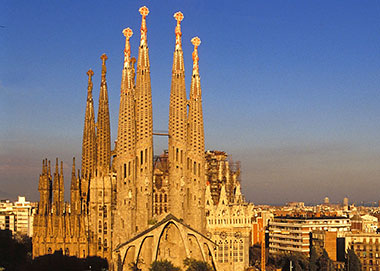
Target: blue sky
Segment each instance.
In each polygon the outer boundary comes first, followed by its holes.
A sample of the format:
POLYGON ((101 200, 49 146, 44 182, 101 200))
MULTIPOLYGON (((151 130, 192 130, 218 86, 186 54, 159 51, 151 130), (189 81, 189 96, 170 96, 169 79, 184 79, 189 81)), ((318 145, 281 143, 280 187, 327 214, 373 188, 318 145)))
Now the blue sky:
MULTIPOLYGON (((97 110, 101 65, 100 55, 105 52, 109 58, 107 63, 112 139, 116 137, 124 38, 121 32, 124 27, 131 27, 135 34, 132 38, 132 55, 137 56, 141 18, 137 8, 145 4, 151 10, 147 19, 152 81, 154 124, 155 130, 167 130, 168 111, 172 58, 175 43, 173 14, 180 9, 185 17, 182 26, 187 86, 190 84, 192 37, 199 36, 202 41, 199 51, 207 149, 227 150, 234 160, 241 160, 243 188, 247 199, 255 203, 279 203, 291 201, 321 202, 326 195, 333 201, 341 201, 345 195, 353 202, 380 200, 380 180, 380 1, 289 1, 136 1, 1 1, 0 6, 0 97, 0 197, 14 197, 19 194, 27 195, 32 201, 38 199, 37 183, 43 157, 54 161, 57 156, 65 161, 66 185, 68 191, 71 158, 75 156, 79 167, 87 81, 86 71, 91 67, 94 71, 94 97, 97 110)), ((166 146, 166 139, 155 138, 156 154, 160 153, 166 146)))

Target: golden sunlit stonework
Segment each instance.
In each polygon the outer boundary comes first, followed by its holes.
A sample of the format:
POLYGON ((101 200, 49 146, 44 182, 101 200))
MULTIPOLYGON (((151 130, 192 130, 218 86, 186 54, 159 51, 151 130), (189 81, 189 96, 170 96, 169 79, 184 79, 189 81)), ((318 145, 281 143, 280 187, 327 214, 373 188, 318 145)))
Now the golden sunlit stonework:
MULTIPOLYGON (((205 155, 201 86, 200 81, 198 48, 201 42, 197 36, 190 41, 194 45, 190 95, 187 100, 182 42, 181 22, 185 16, 180 12, 175 13, 176 24, 169 111, 168 140, 168 150, 161 156, 154 158, 153 151, 153 132, 152 97, 147 32, 147 18, 149 11, 146 6, 139 9, 142 16, 140 43, 137 60, 131 57, 130 37, 134 34, 130 28, 122 30, 125 37, 124 62, 122 72, 117 138, 114 150, 111 150, 109 105, 106 77, 106 54, 102 55, 101 80, 97 120, 96 124, 92 94, 93 86, 92 80, 93 70, 88 71, 88 82, 82 150, 82 160, 81 171, 76 174, 75 158, 73 162, 71 185, 71 203, 65 203, 63 197, 64 192, 62 166, 59 173, 58 158, 53 180, 51 175, 50 162, 44 160, 39 182, 40 199, 37 213, 34 220, 33 258, 60 250, 67 255, 80 257, 99 256, 107 259, 111 270, 128 270, 130 262, 138 263, 141 270, 148 270, 152 261, 165 259, 171 261, 175 266, 183 267, 183 260, 188 257, 208 262, 215 270, 219 270, 215 258, 215 244, 206 233, 210 227, 206 223, 206 211, 205 207, 206 183, 211 184, 212 188, 208 187, 208 202, 213 201, 215 205, 221 196, 226 201, 232 202, 238 182, 239 171, 232 171, 226 166, 215 167, 210 161, 217 159, 226 159, 226 155, 215 159, 210 159, 210 151, 205 155), (217 179, 213 174, 213 169, 219 171, 217 179)), ((209 205, 207 214, 216 214, 209 205)))

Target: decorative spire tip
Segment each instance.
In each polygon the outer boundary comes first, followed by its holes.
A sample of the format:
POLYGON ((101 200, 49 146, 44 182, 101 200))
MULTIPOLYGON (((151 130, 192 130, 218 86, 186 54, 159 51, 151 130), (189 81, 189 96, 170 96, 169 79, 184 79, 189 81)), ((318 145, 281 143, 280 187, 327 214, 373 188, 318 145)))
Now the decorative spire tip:
POLYGON ((89 69, 87 73, 86 73, 89 77, 90 80, 94 74, 95 73, 91 70, 93 69, 89 69))
POLYGON ((102 60, 104 66, 105 64, 105 62, 108 58, 106 54, 105 53, 101 55, 100 59, 102 60))
POLYGON ((194 50, 192 54, 193 62, 193 74, 198 74, 199 72, 199 67, 198 63, 199 59, 198 55, 198 51, 197 49, 201 43, 201 41, 199 37, 195 37, 191 39, 191 42, 194 46, 194 50))
POLYGON ((123 34, 128 40, 131 36, 132 38, 133 33, 132 29, 128 27, 128 28, 123 29, 122 34, 123 32, 123 34))
POLYGON ((145 17, 149 14, 149 9, 145 6, 141 7, 140 7, 139 11, 142 16, 145 17))
POLYGON ((141 34, 140 45, 141 46, 145 44, 146 44, 147 36, 146 18, 146 17, 149 13, 149 9, 145 6, 144 6, 140 8, 139 11, 142 16, 141 30, 141 34))
POLYGON ((184 18, 184 16, 182 12, 179 11, 174 14, 174 18, 177 20, 177 24, 175 29, 176 41, 176 49, 180 49, 181 45, 181 36, 182 36, 180 23, 184 18))

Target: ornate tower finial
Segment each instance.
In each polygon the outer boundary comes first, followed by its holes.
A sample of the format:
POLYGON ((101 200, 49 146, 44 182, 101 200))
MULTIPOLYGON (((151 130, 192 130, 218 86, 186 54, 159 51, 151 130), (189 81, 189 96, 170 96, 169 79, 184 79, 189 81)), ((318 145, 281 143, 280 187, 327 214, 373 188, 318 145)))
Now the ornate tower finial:
POLYGON ((133 31, 129 28, 125 28, 122 32, 126 38, 124 53, 124 68, 129 67, 130 65, 130 60, 131 50, 129 41, 132 35, 133 35, 133 31))
POLYGON ((146 18, 146 17, 149 13, 149 9, 145 6, 144 6, 140 8, 139 11, 142 16, 141 32, 141 36, 140 45, 141 46, 145 44, 146 46, 147 36, 146 18))
POLYGON ((102 61, 102 81, 106 80, 105 79, 106 71, 107 71, 106 66, 106 61, 108 58, 106 54, 104 54, 106 53, 102 54, 100 58, 102 61))
POLYGON ((184 16, 182 12, 179 11, 174 14, 174 17, 177 21, 177 25, 175 29, 176 41, 176 50, 181 48, 182 44, 181 40, 181 36, 182 36, 180 23, 184 18, 184 16))
POLYGON ((94 75, 94 71, 93 73, 92 69, 89 69, 87 73, 88 77, 89 77, 88 80, 88 98, 91 97, 92 97, 92 88, 93 90, 92 76, 94 75))
POLYGON ((194 50, 192 54, 193 62, 193 74, 199 74, 199 67, 198 63, 199 59, 198 55, 198 51, 197 49, 201 43, 201 41, 199 37, 195 37, 191 39, 191 42, 194 46, 194 50))

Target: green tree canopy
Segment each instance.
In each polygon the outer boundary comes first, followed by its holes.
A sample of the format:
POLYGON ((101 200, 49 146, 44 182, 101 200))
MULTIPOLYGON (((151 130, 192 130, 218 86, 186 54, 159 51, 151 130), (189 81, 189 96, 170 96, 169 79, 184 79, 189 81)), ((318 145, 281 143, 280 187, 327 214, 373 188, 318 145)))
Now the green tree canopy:
POLYGON ((196 260, 191 258, 187 258, 184 260, 184 264, 186 268, 185 270, 188 271, 212 271, 213 269, 207 262, 201 261, 196 260))
POLYGON ((318 255, 315 248, 313 247, 312 247, 310 252, 309 265, 309 270, 312 271, 317 271, 318 269, 317 261, 318 259, 318 255))
POLYGON ((151 271, 180 271, 180 269, 179 267, 175 267, 171 262, 167 260, 162 260, 164 261, 154 261, 149 269, 151 271))
POLYGON ((347 267, 346 270, 355 271, 361 271, 361 265, 360 260, 353 250, 351 249, 349 249, 347 254, 346 263, 347 267))
POLYGON ((318 262, 319 269, 317 270, 324 271, 328 271, 332 270, 332 262, 328 255, 328 253, 323 248, 323 252, 321 256, 319 257, 318 262))

